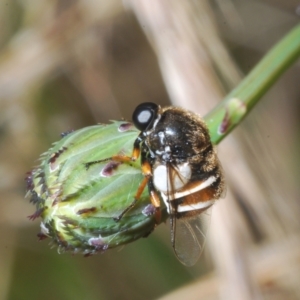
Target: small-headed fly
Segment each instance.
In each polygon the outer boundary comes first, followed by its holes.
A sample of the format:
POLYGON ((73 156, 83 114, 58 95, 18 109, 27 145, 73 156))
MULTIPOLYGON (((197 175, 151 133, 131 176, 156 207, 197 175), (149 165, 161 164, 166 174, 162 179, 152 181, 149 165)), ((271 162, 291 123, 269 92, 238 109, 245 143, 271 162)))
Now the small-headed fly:
POLYGON ((155 217, 158 224, 160 220, 160 203, 162 198, 165 204, 170 217, 171 233, 171 243, 177 258, 185 265, 190 266, 195 264, 203 249, 210 216, 210 209, 216 200, 224 195, 225 187, 222 169, 210 139, 208 128, 202 119, 197 115, 181 108, 173 107, 162 108, 154 103, 146 102, 137 106, 132 117, 134 125, 141 131, 134 143, 131 157, 119 155, 114 156, 108 159, 124 162, 135 161, 140 155, 142 170, 144 178, 139 187, 134 200, 115 220, 119 221, 136 203, 147 185, 151 202, 155 209, 155 217))

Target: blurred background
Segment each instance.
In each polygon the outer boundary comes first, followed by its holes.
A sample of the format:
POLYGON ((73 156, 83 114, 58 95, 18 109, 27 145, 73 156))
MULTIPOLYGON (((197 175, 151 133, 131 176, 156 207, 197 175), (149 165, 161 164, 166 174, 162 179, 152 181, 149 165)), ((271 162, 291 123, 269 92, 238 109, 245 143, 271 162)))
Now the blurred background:
POLYGON ((295 0, 226 0, 189 0, 185 1, 175 0, 73 0, 0 0, 0 198, 0 299, 88 299, 300 299, 300 216, 299 159, 300 145, 299 132, 300 94, 299 83, 300 73, 299 62, 291 68, 263 98, 243 124, 221 143, 218 150, 228 183, 227 197, 214 206, 208 242, 204 253, 196 266, 189 268, 182 266, 176 259, 171 248, 168 224, 159 226, 149 237, 117 250, 111 250, 102 255, 85 258, 80 255, 59 254, 48 246, 49 241, 38 242, 39 221, 30 222, 26 217, 34 212, 34 207, 25 198, 25 173, 37 164, 37 157, 59 139, 61 132, 115 119, 130 119, 133 109, 141 102, 150 101, 165 105, 173 103, 204 115, 246 75, 272 46, 300 21, 300 2, 295 0))

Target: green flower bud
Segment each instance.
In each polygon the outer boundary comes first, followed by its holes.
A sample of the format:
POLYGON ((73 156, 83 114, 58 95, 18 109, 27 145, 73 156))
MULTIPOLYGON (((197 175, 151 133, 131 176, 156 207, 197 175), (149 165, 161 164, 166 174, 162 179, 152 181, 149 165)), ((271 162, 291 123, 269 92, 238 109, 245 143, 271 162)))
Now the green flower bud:
POLYGON ((30 197, 30 201, 36 205, 37 211, 28 218, 33 220, 38 217, 42 217, 41 232, 37 235, 42 239, 50 236, 58 246, 60 251, 69 250, 82 253, 88 255, 134 241, 151 233, 155 227, 154 208, 150 203, 147 189, 145 189, 139 202, 117 222, 114 220, 132 201, 140 183, 143 178, 139 161, 127 163, 122 163, 109 160, 86 167, 86 163, 104 159, 116 154, 131 155, 133 143, 139 133, 132 124, 120 121, 105 125, 99 125, 83 128, 79 130, 64 134, 62 139, 54 144, 47 152, 41 155, 39 166, 27 174, 27 193, 30 197))

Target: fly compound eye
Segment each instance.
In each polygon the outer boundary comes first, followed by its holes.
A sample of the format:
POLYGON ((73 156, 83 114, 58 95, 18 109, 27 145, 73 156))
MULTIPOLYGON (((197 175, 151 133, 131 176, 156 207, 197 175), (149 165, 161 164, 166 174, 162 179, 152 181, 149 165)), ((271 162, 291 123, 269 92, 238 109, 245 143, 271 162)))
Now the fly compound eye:
POLYGON ((143 131, 150 127, 153 123, 157 115, 158 109, 158 105, 154 103, 150 102, 146 102, 137 106, 133 113, 132 118, 135 127, 141 131, 143 131))

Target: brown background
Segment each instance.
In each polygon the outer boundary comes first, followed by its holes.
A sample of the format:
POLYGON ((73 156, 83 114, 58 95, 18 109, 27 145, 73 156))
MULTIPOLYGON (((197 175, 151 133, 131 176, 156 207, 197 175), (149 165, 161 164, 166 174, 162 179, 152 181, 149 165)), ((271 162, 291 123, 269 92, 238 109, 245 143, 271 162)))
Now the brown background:
POLYGON ((31 222, 25 217, 33 213, 34 207, 25 198, 25 173, 34 166, 39 155, 58 139, 61 132, 123 117, 129 119, 134 108, 139 102, 151 101, 164 105, 172 103, 204 114, 211 108, 247 74, 266 52, 294 26, 299 23, 300 7, 297 1, 268 0, 264 1, 202 1, 93 0, 44 0, 34 1, 0 0, 0 205, 0 299, 155 299, 169 293, 164 299, 253 299, 261 297, 268 299, 300 299, 299 149, 299 106, 300 100, 299 77, 299 63, 289 70, 261 101, 243 124, 219 146, 219 152, 229 186, 226 199, 215 205, 208 244, 198 264, 192 268, 185 268, 176 261, 170 246, 168 224, 160 226, 149 238, 138 241, 123 248, 86 259, 79 255, 60 254, 54 249, 50 249, 47 241, 39 243, 35 235, 39 230, 39 221, 31 222))

